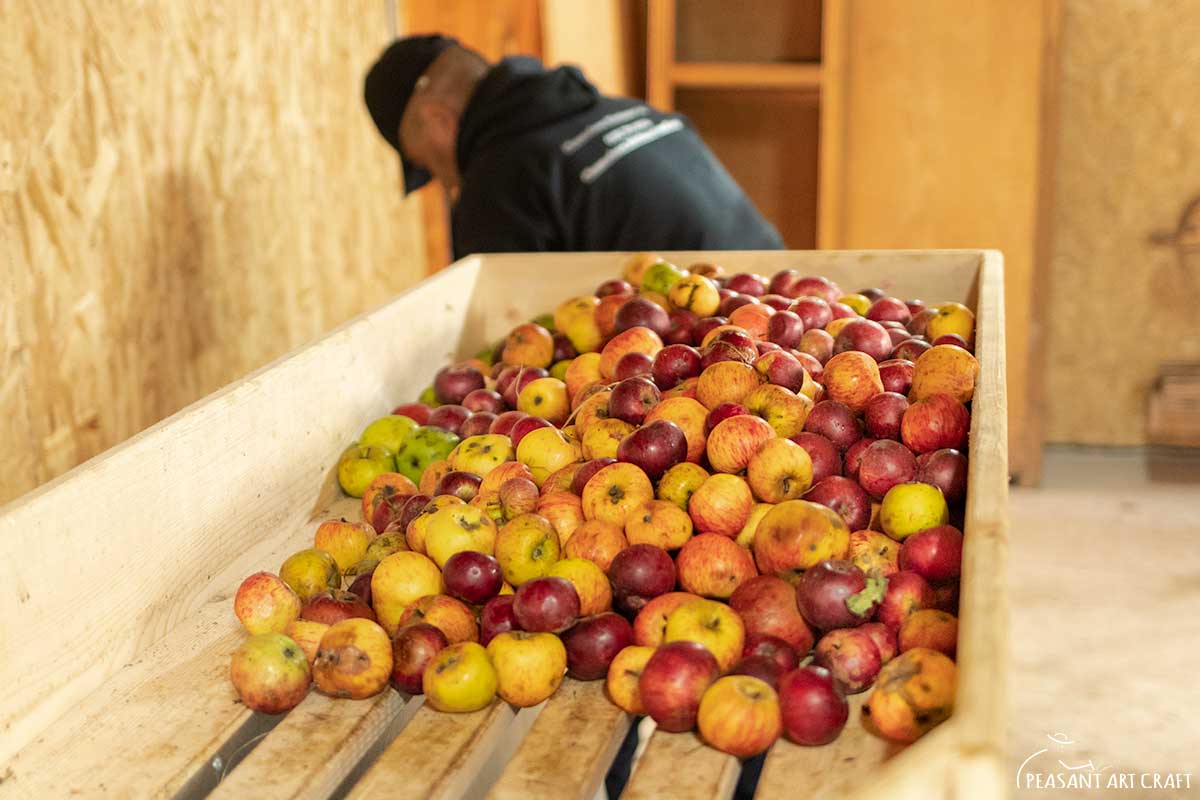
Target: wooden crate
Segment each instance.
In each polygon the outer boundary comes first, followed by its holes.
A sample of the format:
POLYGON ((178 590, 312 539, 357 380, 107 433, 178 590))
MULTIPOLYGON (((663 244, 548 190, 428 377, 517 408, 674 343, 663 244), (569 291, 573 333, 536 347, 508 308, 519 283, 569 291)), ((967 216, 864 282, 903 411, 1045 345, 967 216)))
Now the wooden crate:
MULTIPOLYGON (((472 715, 442 715, 392 691, 365 701, 332 700, 313 691, 294 711, 277 719, 250 712, 237 701, 227 676, 230 653, 245 636, 231 610, 231 596, 245 574, 276 569, 288 554, 310 544, 318 520, 359 514, 357 501, 340 496, 332 468, 341 449, 372 419, 416 395, 442 363, 499 337, 511 326, 615 275, 620 259, 614 254, 542 254, 470 257, 397 298, 183 411, 1 510, 0 681, 0 798, 108 795, 118 797, 373 797, 594 797, 630 719, 603 698, 602 684, 569 681, 543 707, 516 711, 501 702, 472 715)), ((825 748, 800 748, 781 741, 768 756, 757 795, 762 798, 846 796, 999 797, 1009 782, 1003 771, 1006 624, 1005 563, 1007 485, 1003 341, 1002 258, 994 251, 673 253, 678 263, 706 260, 769 274, 785 266, 830 276, 852 289, 876 285, 902 296, 964 301, 977 309, 981 371, 974 403, 962 592, 957 711, 951 719, 909 749, 895 747, 865 733, 857 708, 841 738, 825 748)), ((700 745, 693 734, 654 734, 625 793, 637 797, 729 797, 740 769, 738 761, 700 745)))

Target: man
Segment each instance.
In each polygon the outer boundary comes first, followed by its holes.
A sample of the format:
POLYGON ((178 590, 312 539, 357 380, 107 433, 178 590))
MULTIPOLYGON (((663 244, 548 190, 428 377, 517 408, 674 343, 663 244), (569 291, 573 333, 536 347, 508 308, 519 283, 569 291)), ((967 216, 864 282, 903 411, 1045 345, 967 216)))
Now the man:
POLYGON ((779 234, 761 215, 682 116, 661 113, 634 99, 603 97, 575 67, 544 68, 537 60, 525 57, 506 58, 494 65, 450 38, 435 35, 401 38, 387 48, 365 77, 365 101, 380 133, 401 156, 406 194, 435 179, 443 184, 452 202, 452 236, 455 259, 473 252, 551 251, 781 249, 779 234))

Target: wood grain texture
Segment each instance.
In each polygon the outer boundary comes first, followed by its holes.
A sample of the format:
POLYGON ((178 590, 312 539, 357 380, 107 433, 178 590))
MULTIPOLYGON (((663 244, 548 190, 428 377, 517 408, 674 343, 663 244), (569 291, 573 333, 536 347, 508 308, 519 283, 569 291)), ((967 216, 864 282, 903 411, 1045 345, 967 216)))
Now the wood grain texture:
POLYGON ((649 104, 664 111, 674 111, 675 101, 672 80, 672 67, 677 58, 676 49, 676 23, 677 5, 676 0, 648 0, 646 46, 646 99, 649 104))
POLYGON ((423 252, 416 205, 398 195, 396 160, 374 130, 361 101, 361 76, 388 34, 382 5, 374 0, 308 3, 302 13, 278 3, 127 4, 110 0, 85 4, 15 0, 5 5, 0 57, 6 100, 0 112, 0 215, 3 219, 3 278, 0 282, 0 431, 0 502, 16 497, 296 346, 389 297, 419 278, 423 252))
POLYGON ((543 57, 547 64, 565 63, 578 65, 602 93, 629 97, 634 94, 639 73, 640 49, 637 45, 638 37, 635 25, 634 0, 595 0, 588 4, 588 13, 582 13, 576 0, 542 0, 541 11, 543 57))
POLYGON ((695 732, 675 733, 655 730, 635 767, 621 796, 625 800, 655 800, 659 798, 703 798, 715 800, 727 800, 733 795, 741 770, 738 758, 710 749, 695 732))
POLYGON ((547 702, 513 757, 487 796, 492 800, 521 800, 532 797, 551 797, 574 800, 589 800, 595 795, 628 728, 631 718, 606 698, 602 681, 583 682, 566 679, 560 688, 547 702), (565 753, 564 747, 569 747, 569 757, 565 753))
POLYGON ((1195 323, 1195 309, 1200 300, 1200 250, 1181 247, 1177 235, 1185 206, 1200 194, 1200 105, 1195 101, 1200 63, 1200 19, 1192 2, 1177 0, 1144 4, 1113 0, 1064 0, 1056 171, 1045 358, 1046 434, 1049 441, 1119 445, 1144 444, 1147 397, 1161 361, 1200 361, 1200 332, 1195 323), (1097 325, 1095 321, 1108 318, 1118 308, 1120 325, 1097 325))
MULTIPOLYGON (((845 56, 835 113, 840 115, 838 138, 825 152, 839 163, 825 167, 822 175, 842 179, 820 211, 836 218, 822 223, 822 247, 993 247, 1005 252, 1007 295, 1009 299, 1007 363, 1009 374, 1011 467, 1019 476, 1029 463, 1036 470, 1038 441, 1022 427, 1029 409, 1031 304, 1035 261, 1039 201, 1038 180, 1045 167, 1040 150, 1048 29, 1042 0, 964 4, 941 0, 912 4, 901 0, 843 1, 841 30, 845 56)), ((839 81, 838 72, 830 72, 827 81, 839 81)))
POLYGON ((734 12, 726 0, 678 0, 677 24, 678 38, 676 53, 678 61, 780 62, 816 62, 821 60, 821 19, 823 3, 819 0, 757 0, 742 13, 734 12))

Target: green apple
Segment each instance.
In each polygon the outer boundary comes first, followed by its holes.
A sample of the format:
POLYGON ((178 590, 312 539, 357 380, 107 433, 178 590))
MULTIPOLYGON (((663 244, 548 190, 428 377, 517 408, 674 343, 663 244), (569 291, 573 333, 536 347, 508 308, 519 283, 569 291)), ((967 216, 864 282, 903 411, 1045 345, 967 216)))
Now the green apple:
POLYGON ((553 314, 543 314, 533 319, 532 322, 541 326, 551 333, 555 333, 556 331, 553 314))
POLYGON ((641 285, 641 292, 655 292, 666 296, 675 283, 687 276, 689 272, 665 261, 661 261, 654 264, 644 273, 641 285))
POLYGON ((339 483, 344 492, 353 497, 361 497, 375 477, 381 474, 394 471, 395 467, 395 460, 391 451, 379 446, 355 444, 345 450, 339 458, 337 471, 339 483))
POLYGON ((564 382, 565 383, 566 373, 571 363, 572 359, 565 359, 554 364, 549 368, 550 376, 564 382))
POLYGON ((394 454, 399 452, 404 443, 418 427, 417 423, 409 417, 397 415, 389 415, 376 420, 366 427, 359 438, 359 444, 366 446, 379 446, 394 454))
POLYGON ((485 347, 477 352, 474 357, 475 358, 483 362, 489 366, 493 366, 496 362, 496 349, 493 347, 485 347))
POLYGON ((422 475, 428 465, 435 461, 447 458, 449 454, 460 441, 460 437, 453 433, 440 428, 429 426, 420 426, 410 436, 396 454, 395 461, 395 470, 409 478, 415 483, 419 483, 422 475))
POLYGON ((420 394, 417 401, 433 408, 441 405, 437 399, 432 385, 425 388, 420 394))

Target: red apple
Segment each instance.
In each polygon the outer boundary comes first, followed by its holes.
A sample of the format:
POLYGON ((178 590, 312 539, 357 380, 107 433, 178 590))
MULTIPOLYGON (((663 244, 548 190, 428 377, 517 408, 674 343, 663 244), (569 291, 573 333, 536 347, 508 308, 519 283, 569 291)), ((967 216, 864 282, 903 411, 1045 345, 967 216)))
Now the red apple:
POLYGON ((458 364, 442 367, 436 374, 433 381, 434 395, 440 404, 462 404, 467 395, 476 390, 485 389, 485 377, 476 367, 466 364, 458 364))
POLYGON ((525 435, 540 428, 549 428, 554 427, 551 423, 540 417, 527 415, 516 421, 512 426, 508 435, 511 440, 514 451, 525 435))
POLYGON ((466 395, 461 404, 471 412, 489 412, 493 414, 499 414, 506 410, 506 406, 501 395, 497 392, 484 388, 471 391, 466 395))
POLYGON ((800 276, 793 270, 787 270, 787 277, 781 277, 782 273, 777 273, 769 287, 772 292, 795 298, 810 296, 820 297, 831 303, 844 294, 843 290, 834 282, 822 276, 800 276))
POLYGON ((834 340, 833 336, 823 329, 808 329, 802 336, 798 349, 812 357, 822 365, 828 361, 833 355, 834 340))
POLYGON ((842 474, 842 457, 832 442, 826 437, 820 434, 805 431, 789 438, 803 447, 809 455, 812 462, 813 472, 812 481, 814 485, 831 476, 842 474))
POLYGON ((399 405, 390 412, 394 415, 405 416, 411 418, 420 425, 424 425, 428 424, 429 417, 433 409, 424 403, 415 402, 399 405))
POLYGON ((702 644, 690 641, 674 641, 659 646, 647 662, 639 679, 639 692, 647 713, 663 731, 684 732, 694 728, 701 699, 707 687, 720 676, 720 668, 716 659, 702 644))
POLYGON ((565 579, 556 577, 542 577, 525 582, 516 591, 513 606, 513 613, 522 630, 533 632, 545 632, 558 633, 571 627, 577 620, 580 609, 579 595, 571 582, 565 579))
POLYGON ((668 331, 670 324, 668 313, 661 307, 645 297, 635 296, 620 306, 615 315, 613 333, 618 334, 635 327, 644 327, 650 329, 660 337, 668 331))
POLYGON ((403 534, 411 521, 422 514, 432 499, 431 495, 419 494, 410 495, 394 515, 392 519, 384 529, 388 531, 397 531, 403 534))
POLYGON ((927 304, 921 299, 910 299, 905 301, 910 313, 914 316, 927 308, 927 304))
POLYGON ((429 417, 428 426, 437 427, 458 434, 463 424, 472 413, 460 405, 442 405, 433 410, 429 417))
POLYGON ((883 297, 875 299, 865 315, 867 319, 879 322, 887 320, 897 322, 904 326, 911 320, 912 314, 905 302, 894 297, 883 297))
POLYGON ((914 335, 925 335, 928 321, 937 315, 936 309, 926 308, 914 313, 907 325, 909 331, 914 335))
POLYGON ((669 326, 662 338, 665 345, 675 344, 690 345, 694 343, 694 330, 698 319, 696 315, 690 311, 682 309, 677 309, 669 312, 669 326))
POLYGON ((761 633, 747 635, 744 642, 743 651, 743 658, 756 656, 765 657, 775 661, 782 671, 786 672, 796 668, 799 662, 798 655, 789 643, 778 637, 761 633))
POLYGON ((459 432, 460 437, 465 438, 473 436, 486 434, 490 432, 490 427, 497 417, 494 413, 483 411, 479 411, 471 414, 462 425, 459 432))
POLYGON ((494 434, 509 436, 515 423, 528 416, 525 412, 513 410, 500 413, 490 425, 488 432, 494 434))
POLYGON ((879 440, 869 437, 864 437, 851 446, 846 452, 843 459, 843 471, 845 475, 857 481, 862 455, 869 446, 879 440))
POLYGON ((800 393, 805 384, 806 371, 798 359, 786 351, 778 350, 761 355, 753 362, 756 371, 765 376, 770 383, 787 388, 791 391, 800 393))
POLYGON ((482 479, 479 475, 461 470, 451 470, 443 475, 438 482, 434 491, 434 496, 449 495, 457 497, 465 503, 473 499, 478 492, 482 479))
POLYGON ((371 606, 371 581, 375 567, 371 568, 357 575, 351 584, 347 591, 354 594, 358 595, 366 605, 371 606))
POLYGON ((427 623, 419 623, 403 627, 392 641, 393 657, 392 683, 398 690, 414 694, 423 694, 422 683, 424 672, 440 651, 449 645, 446 635, 439 628, 427 623))
POLYGON ((788 348, 798 347, 805 329, 804 322, 797 313, 785 310, 779 310, 768 319, 767 334, 769 341, 788 348))
POLYGON ((356 593, 336 589, 326 592, 322 592, 310 598, 300 611, 300 618, 329 625, 333 625, 346 619, 361 618, 376 621, 376 616, 370 605, 356 593))
POLYGON ((796 586, 797 607, 804 618, 811 626, 823 631, 856 626, 868 620, 883 598, 885 582, 867 576, 850 561, 828 558, 802 574, 796 586))
POLYGON ((963 536, 958 529, 950 525, 943 525, 918 532, 906 538, 901 545, 899 557, 900 569, 917 573, 931 583, 950 580, 960 575, 961 567, 963 536))
POLYGON ((765 277, 751 273, 738 273, 729 277, 725 288, 735 292, 757 297, 767 293, 768 284, 765 277))
POLYGON ((893 348, 892 340, 885 329, 878 323, 865 319, 855 319, 842 327, 834 338, 833 354, 837 354, 852 350, 860 351, 866 353, 879 362, 887 359, 893 348))
POLYGON ((903 415, 901 427, 901 439, 916 454, 926 453, 945 448, 960 449, 966 445, 970 424, 970 416, 965 406, 955 398, 944 394, 935 394, 910 405, 903 415))
POLYGON ((443 569, 443 579, 448 593, 466 603, 473 605, 481 605, 499 594, 503 584, 503 575, 499 564, 495 558, 483 553, 468 550, 455 553, 446 560, 443 569))
POLYGON ((846 404, 832 400, 825 400, 814 405, 805 422, 804 430, 823 435, 833 443, 843 453, 847 448, 862 437, 862 432, 854 412, 846 404))
POLYGON ((611 612, 582 619, 561 636, 567 655, 568 675, 577 680, 596 680, 606 677, 610 665, 621 650, 634 644, 633 630, 629 622, 623 617, 611 612))
POLYGON ((869 635, 876 645, 881 657, 881 661, 884 665, 897 654, 899 649, 897 631, 891 629, 879 622, 868 622, 855 629, 869 635))
POLYGON ((846 304, 838 302, 831 302, 830 308, 833 319, 856 319, 860 317, 853 308, 846 304))
POLYGON ((818 746, 827 744, 835 739, 844 727, 849 715, 848 704, 830 671, 820 666, 810 665, 785 674, 780 681, 779 694, 785 736, 794 743, 809 746, 818 746))
POLYGON ((609 400, 609 416, 619 419, 634 425, 640 425, 649 411, 661 400, 661 393, 652 380, 644 376, 626 378, 615 385, 609 400))
POLYGON ((616 458, 602 457, 585 462, 575 473, 572 480, 570 491, 578 496, 582 496, 583 490, 587 483, 598 471, 604 467, 617 462, 616 458))
POLYGON ((669 344, 658 352, 654 358, 651 370, 652 379, 659 389, 664 391, 672 388, 688 378, 697 377, 701 371, 701 358, 699 350, 687 344, 669 344))
POLYGON ((637 376, 650 376, 653 363, 653 358, 648 354, 634 351, 625 354, 618 360, 614 372, 614 379, 620 381, 637 376))
POLYGON ((845 692, 851 694, 863 691, 873 683, 883 665, 882 655, 872 636, 858 629, 838 629, 827 632, 815 646, 814 663, 829 670, 845 692))
POLYGON ((634 287, 626 281, 619 279, 609 279, 600 284, 593 294, 597 297, 603 297, 611 295, 632 295, 635 291, 634 287))
POLYGON ((732 667, 728 674, 733 675, 747 675, 764 681, 778 692, 780 681, 787 670, 780 666, 779 662, 770 656, 758 655, 750 655, 742 658, 732 667))
POLYGON ((708 334, 713 330, 724 325, 730 324, 728 318, 724 316, 713 316, 701 318, 694 325, 692 333, 692 345, 699 345, 708 334))
POLYGON ((902 359, 894 354, 892 358, 879 364, 880 379, 885 392, 894 392, 906 396, 910 388, 915 368, 914 361, 902 359))
POLYGON ((869 287, 858 291, 858 294, 860 294, 867 298, 872 303, 873 303, 887 296, 885 291, 877 287, 869 287))
POLYGON ((672 466, 686 460, 688 452, 688 444, 683 430, 676 424, 668 420, 656 420, 626 436, 619 443, 617 451, 617 460, 635 465, 641 468, 652 481, 656 481, 672 466))
POLYGON ((934 338, 931 343, 931 347, 945 344, 954 345, 970 352, 971 349, 968 343, 962 336, 952 333, 946 333, 934 338))
POLYGON ((823 363, 811 354, 798 350, 792 350, 792 355, 794 355, 815 382, 820 382, 823 375, 823 363))
POLYGON ((607 572, 613 591, 613 604, 619 611, 635 616, 650 600, 673 590, 676 582, 676 567, 669 554, 661 548, 647 544, 636 544, 625 548, 616 554, 607 572))
POLYGON ((880 501, 891 487, 914 480, 917 468, 916 460, 911 451, 901 443, 890 439, 881 439, 874 442, 863 451, 858 470, 858 483, 875 500, 880 501))
POLYGON ((871 501, 865 490, 854 480, 846 477, 834 475, 825 478, 813 486, 802 498, 807 501, 817 503, 833 510, 844 520, 848 529, 852 531, 865 529, 869 524, 871 516, 871 501))
POLYGON ((749 413, 745 407, 738 403, 727 402, 718 404, 708 414, 705 421, 705 435, 711 434, 716 425, 727 418, 740 415, 744 415, 749 413))
POLYGON ((777 311, 788 310, 793 303, 793 299, 777 294, 767 294, 759 297, 760 303, 769 306, 777 311))
POLYGON ((496 595, 481 608, 480 617, 479 644, 485 646, 498 634, 521 629, 514 612, 515 595, 496 595))
POLYGON ((729 605, 743 620, 747 637, 776 637, 787 643, 799 655, 805 655, 813 646, 813 635, 797 608, 794 588, 786 581, 774 575, 764 575, 750 579, 738 586, 729 599, 729 605))
POLYGON ((898 631, 902 623, 913 611, 933 607, 935 600, 934 591, 927 581, 915 572, 901 571, 889 576, 885 595, 875 614, 875 619, 894 631, 898 631))
POLYGON ((734 361, 748 363, 758 356, 756 347, 753 354, 748 354, 728 342, 720 341, 715 341, 706 346, 700 351, 701 359, 701 371, 717 363, 724 361, 734 361))
POLYGON ((909 404, 907 398, 902 394, 886 390, 868 400, 863 410, 863 418, 866 435, 878 439, 899 439, 901 420, 909 404))
POLYGON ((941 490, 948 503, 957 503, 965 498, 967 485, 968 465, 966 457, 959 450, 944 448, 928 453, 924 453, 917 458, 917 469, 916 480, 936 486, 941 490))

